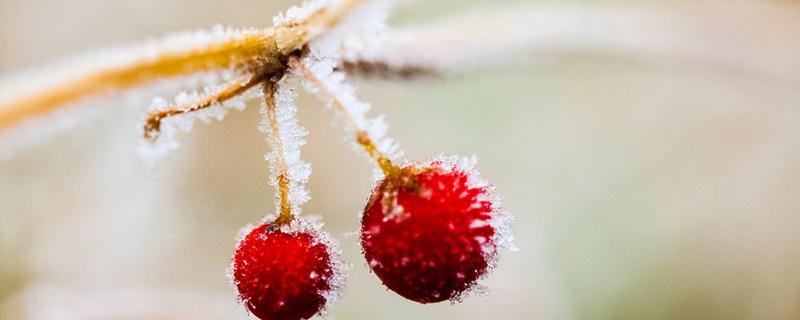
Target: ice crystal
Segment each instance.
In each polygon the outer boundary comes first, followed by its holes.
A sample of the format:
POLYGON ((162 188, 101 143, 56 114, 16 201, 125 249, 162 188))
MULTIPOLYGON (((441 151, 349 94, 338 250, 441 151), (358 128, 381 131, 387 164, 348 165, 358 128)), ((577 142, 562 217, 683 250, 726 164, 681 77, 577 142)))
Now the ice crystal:
POLYGON ((308 18, 315 12, 323 8, 330 7, 339 2, 338 0, 308 0, 299 5, 294 5, 287 9, 285 13, 281 12, 272 19, 273 25, 282 25, 300 21, 308 18))
POLYGON ((341 60, 343 50, 348 42, 357 41, 357 39, 370 38, 381 34, 387 30, 386 22, 395 1, 389 0, 377 0, 365 3, 352 12, 341 22, 335 27, 328 31, 320 37, 309 44, 309 48, 314 55, 336 60, 341 60))

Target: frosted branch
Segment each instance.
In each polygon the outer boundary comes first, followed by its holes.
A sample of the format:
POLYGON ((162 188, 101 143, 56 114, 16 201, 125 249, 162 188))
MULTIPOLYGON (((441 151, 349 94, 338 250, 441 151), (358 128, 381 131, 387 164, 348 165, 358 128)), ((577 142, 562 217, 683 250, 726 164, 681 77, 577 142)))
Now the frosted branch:
POLYGON ((285 57, 302 48, 341 21, 343 17, 364 0, 342 0, 338 1, 319 1, 290 9, 287 14, 276 19, 276 27, 264 29, 226 29, 218 27, 209 32, 200 32, 181 34, 143 45, 98 54, 64 65, 31 72, 26 75, 9 77, 0 82, 0 129, 9 128, 29 119, 51 113, 67 105, 98 94, 133 88, 164 79, 198 73, 234 69, 272 75, 283 70, 285 57))
POLYGON ((554 58, 577 55, 610 56, 658 64, 687 64, 713 71, 739 72, 800 83, 800 47, 797 15, 788 15, 777 8, 749 4, 748 8, 730 16, 731 10, 709 6, 699 8, 698 14, 666 7, 640 6, 572 6, 520 5, 512 7, 486 8, 440 20, 426 25, 392 29, 385 33, 348 39, 344 44, 344 69, 354 71, 379 71, 368 74, 383 76, 397 74, 416 75, 434 72, 461 72, 512 63, 522 56, 554 58), (768 37, 760 34, 760 30, 771 30, 767 26, 777 27, 782 33, 770 33, 768 37))

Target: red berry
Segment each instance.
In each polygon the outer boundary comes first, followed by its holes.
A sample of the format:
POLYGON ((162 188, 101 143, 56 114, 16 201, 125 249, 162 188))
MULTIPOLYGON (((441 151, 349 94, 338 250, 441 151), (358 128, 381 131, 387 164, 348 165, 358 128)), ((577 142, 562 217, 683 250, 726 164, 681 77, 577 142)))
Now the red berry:
POLYGON ((491 222, 495 214, 491 187, 476 182, 469 170, 442 161, 434 161, 422 166, 410 166, 403 169, 399 177, 389 177, 380 182, 368 204, 362 217, 361 242, 367 262, 375 273, 388 288, 408 299, 422 303, 428 303, 459 299, 461 294, 473 287, 478 279, 485 275, 496 257, 495 228, 491 222))
POLYGON ((338 255, 330 248, 328 243, 319 238, 324 236, 321 231, 305 230, 309 228, 296 227, 303 221, 294 221, 291 225, 280 227, 269 223, 258 226, 251 231, 240 241, 233 258, 232 275, 241 300, 252 314, 263 320, 283 320, 308 319, 322 310, 330 298, 335 297, 341 284, 338 262, 338 255))

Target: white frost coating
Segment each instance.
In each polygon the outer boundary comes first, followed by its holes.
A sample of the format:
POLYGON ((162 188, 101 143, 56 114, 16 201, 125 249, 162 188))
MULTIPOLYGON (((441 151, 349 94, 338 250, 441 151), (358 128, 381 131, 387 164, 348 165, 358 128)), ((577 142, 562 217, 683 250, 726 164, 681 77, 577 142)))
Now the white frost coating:
POLYGON ((386 22, 394 5, 395 1, 391 0, 374 0, 362 4, 350 13, 339 23, 333 28, 327 31, 317 39, 313 41, 309 44, 309 48, 313 55, 330 59, 341 60, 342 54, 342 50, 346 47, 346 43, 357 41, 359 39, 375 37, 385 32, 388 28, 386 22))
POLYGON ((498 259, 497 249, 503 249, 511 251, 518 251, 511 228, 514 217, 511 213, 502 209, 502 198, 496 194, 494 186, 489 184, 487 180, 481 178, 479 172, 475 167, 477 160, 476 156, 469 157, 437 155, 429 159, 413 163, 418 167, 434 167, 439 168, 445 172, 464 172, 467 176, 467 185, 471 188, 477 188, 486 190, 477 201, 487 201, 491 203, 492 211, 488 222, 495 232, 488 243, 484 240, 483 253, 488 263, 487 272, 482 275, 472 287, 453 298, 451 302, 460 302, 471 293, 482 295, 488 293, 488 288, 482 283, 485 278, 496 267, 498 259))
POLYGON ((308 0, 299 5, 294 5, 287 9, 285 13, 281 12, 277 16, 273 17, 273 25, 276 26, 303 20, 311 16, 315 12, 323 8, 329 8, 341 1, 335 0, 308 0))
MULTIPOLYGON (((197 119, 205 123, 209 123, 213 120, 222 121, 229 109, 240 111, 245 109, 248 101, 257 97, 252 88, 243 93, 224 102, 224 104, 215 103, 208 107, 200 110, 165 118, 161 122, 160 132, 155 140, 151 141, 143 138, 136 151, 149 168, 154 168, 157 163, 180 146, 176 136, 178 132, 187 132, 191 131, 197 119)), ((187 107, 203 99, 207 96, 214 95, 237 81, 241 83, 247 77, 243 77, 236 72, 230 70, 212 74, 206 74, 202 77, 197 78, 202 91, 194 90, 180 91, 171 102, 161 97, 154 98, 151 103, 148 112, 156 111, 176 107, 187 107)), ((142 119, 137 125, 141 131, 145 121, 146 115, 143 115, 142 119)))
POLYGON ((306 90, 315 94, 322 100, 327 102, 327 108, 331 108, 335 100, 340 102, 348 115, 343 117, 350 117, 355 127, 349 129, 361 130, 365 131, 378 150, 391 160, 396 161, 403 156, 399 147, 391 138, 385 137, 388 127, 382 116, 369 118, 365 115, 371 108, 370 104, 359 100, 356 96, 355 88, 344 81, 345 74, 333 70, 337 63, 334 59, 321 58, 311 55, 303 59, 303 63, 314 76, 322 82, 323 88, 317 88, 312 81, 303 81, 306 90), (334 95, 333 100, 328 94, 334 95))
MULTIPOLYGON (((280 191, 278 185, 278 176, 282 173, 279 164, 279 157, 283 157, 287 168, 289 187, 289 201, 291 205, 291 212, 296 215, 301 214, 301 206, 311 199, 305 187, 311 173, 311 165, 300 158, 300 147, 305 144, 304 137, 309 133, 299 123, 296 116, 297 108, 294 103, 296 93, 286 76, 277 84, 276 99, 276 119, 272 119, 267 111, 265 99, 261 98, 261 113, 263 117, 258 129, 269 136, 268 141, 270 150, 264 158, 270 163, 270 171, 269 184, 275 187, 277 200, 280 196, 280 191), (282 154, 278 154, 279 150, 275 142, 271 125, 272 121, 276 121, 278 128, 278 138, 282 154)), ((276 212, 280 212, 280 201, 276 201, 276 212)))
MULTIPOLYGON (((247 224, 241 228, 237 231, 236 240, 236 248, 238 249, 239 245, 244 239, 256 226, 252 224, 247 224)), ((234 273, 234 259, 230 259, 225 275, 229 282, 231 286, 235 287, 236 285, 235 279, 233 275, 234 273)), ((262 222, 264 224, 268 217, 270 222, 275 220, 276 216, 271 216, 267 215, 262 222)))
POLYGON ((341 299, 346 289, 347 273, 352 267, 350 264, 346 263, 342 257, 342 252, 337 241, 322 229, 323 225, 319 216, 301 217, 297 217, 288 225, 281 227, 282 232, 301 233, 307 233, 312 235, 316 242, 324 244, 330 257, 332 273, 331 279, 329 281, 330 289, 320 293, 326 299, 326 303, 321 312, 324 317, 326 309, 341 299))

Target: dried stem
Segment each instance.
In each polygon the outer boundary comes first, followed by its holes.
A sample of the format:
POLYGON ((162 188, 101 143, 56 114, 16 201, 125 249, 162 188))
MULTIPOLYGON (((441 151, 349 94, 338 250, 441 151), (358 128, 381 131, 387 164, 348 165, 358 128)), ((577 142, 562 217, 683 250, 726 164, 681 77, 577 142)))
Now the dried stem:
POLYGON ((278 122, 276 96, 276 81, 267 80, 263 82, 263 92, 266 102, 266 112, 265 116, 269 122, 271 133, 270 135, 273 141, 273 146, 275 149, 276 159, 276 163, 279 173, 276 178, 277 180, 277 187, 279 192, 280 210, 278 219, 276 221, 277 224, 288 224, 293 220, 293 216, 289 196, 290 183, 287 164, 284 151, 278 122))
POLYGON ((164 110, 150 112, 147 116, 146 122, 144 126, 144 134, 146 139, 151 140, 157 138, 160 131, 162 119, 169 117, 201 110, 209 107, 216 103, 222 103, 243 93, 258 84, 264 81, 266 74, 257 74, 250 76, 249 80, 241 82, 238 81, 230 85, 216 94, 208 95, 186 107, 175 107, 164 110))
POLYGON ((370 137, 365 128, 360 127, 353 117, 342 102, 334 92, 324 84, 324 82, 311 72, 305 65, 299 57, 292 55, 289 59, 289 66, 294 69, 300 71, 304 79, 308 81, 318 89, 320 93, 328 98, 336 109, 342 116, 347 127, 354 132, 357 142, 379 166, 385 176, 397 176, 400 172, 400 167, 392 163, 388 157, 379 151, 377 147, 370 137))
POLYGON ((328 8, 324 7, 313 13, 305 20, 288 22, 271 28, 250 32, 202 47, 188 50, 167 50, 151 58, 145 50, 139 53, 139 60, 114 67, 107 67, 89 71, 85 74, 48 88, 44 88, 33 95, 21 98, 0 106, 0 129, 9 128, 25 120, 52 112, 70 103, 105 92, 130 88, 146 84, 161 79, 200 72, 231 68, 238 68, 265 75, 271 75, 285 68, 285 63, 287 56, 298 50, 339 22, 343 17, 364 0, 342 0, 336 7, 328 8))

